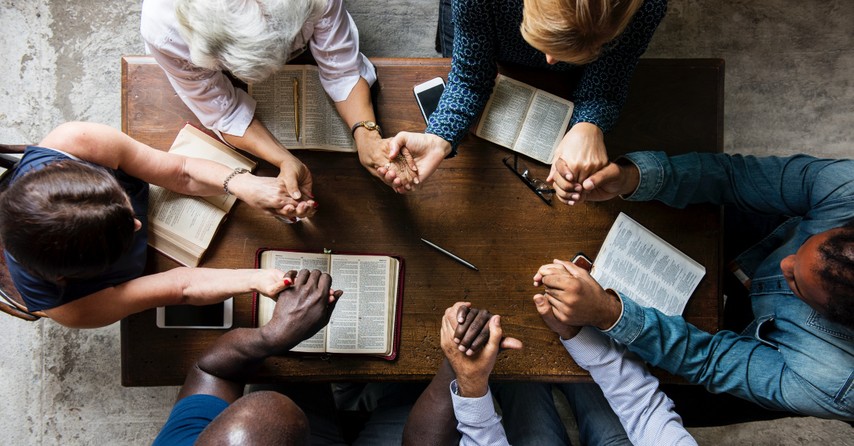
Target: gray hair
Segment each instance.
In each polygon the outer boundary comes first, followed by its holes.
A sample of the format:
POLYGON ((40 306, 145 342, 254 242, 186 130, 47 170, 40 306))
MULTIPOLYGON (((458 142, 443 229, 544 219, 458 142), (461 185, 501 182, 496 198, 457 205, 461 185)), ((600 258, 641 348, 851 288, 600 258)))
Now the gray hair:
POLYGON ((244 81, 249 83, 262 81, 279 69, 287 62, 293 41, 307 21, 322 14, 329 0, 176 0, 175 5, 181 34, 189 46, 191 60, 195 65, 210 69, 225 69, 244 81))

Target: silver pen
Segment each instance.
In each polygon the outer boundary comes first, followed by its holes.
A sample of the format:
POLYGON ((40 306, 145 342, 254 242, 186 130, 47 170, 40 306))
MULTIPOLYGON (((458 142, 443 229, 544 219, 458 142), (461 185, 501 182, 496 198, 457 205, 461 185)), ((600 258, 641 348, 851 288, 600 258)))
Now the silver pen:
POLYGON ((452 253, 441 247, 421 237, 421 241, 450 257, 462 264, 476 271, 480 270, 475 266, 469 262, 452 253))

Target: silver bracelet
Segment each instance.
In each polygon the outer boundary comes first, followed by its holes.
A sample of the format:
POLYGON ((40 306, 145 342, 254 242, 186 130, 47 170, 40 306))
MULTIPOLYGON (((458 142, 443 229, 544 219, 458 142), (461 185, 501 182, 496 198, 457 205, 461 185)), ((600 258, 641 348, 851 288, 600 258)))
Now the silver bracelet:
POLYGON ((247 168, 238 167, 233 170, 226 178, 223 183, 223 189, 225 193, 229 195, 233 195, 231 191, 229 190, 228 185, 231 179, 238 174, 248 173, 250 172, 247 168))

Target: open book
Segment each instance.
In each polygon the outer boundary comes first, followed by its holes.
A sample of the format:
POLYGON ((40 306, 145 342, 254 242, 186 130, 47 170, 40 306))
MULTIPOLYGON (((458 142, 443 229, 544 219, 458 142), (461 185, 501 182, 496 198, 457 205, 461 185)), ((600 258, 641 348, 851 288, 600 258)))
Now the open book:
POLYGON ((332 100, 326 93, 321 84, 317 67, 312 65, 288 65, 262 82, 249 85, 248 91, 256 101, 255 115, 287 149, 315 149, 345 152, 356 152, 355 144, 349 127, 339 115, 332 100))
POLYGON ((691 295, 705 274, 704 267, 623 213, 620 213, 609 232, 595 260, 591 275, 604 288, 612 288, 625 294, 640 305, 655 308, 667 315, 681 315, 691 295))
POLYGON ((475 132, 477 136, 547 164, 551 164, 557 147, 567 130, 574 106, 572 102, 502 75, 498 75, 493 91, 482 114, 475 132))
MULTIPOLYGON (((193 197, 180 194, 155 185, 150 185, 148 213, 149 227, 148 244, 165 255, 186 266, 198 266, 213 237, 236 200, 235 196, 226 194, 208 197, 193 197)), ((188 123, 179 133, 169 152, 189 157, 207 159, 223 164, 233 169, 239 167, 254 170, 256 163, 218 141, 188 123)))
MULTIPOLYGON (((283 271, 306 269, 317 269, 332 276, 332 288, 345 291, 336 306, 328 325, 315 335, 293 348, 292 352, 359 354, 377 356, 390 360, 396 358, 399 341, 400 316, 402 308, 402 282, 403 274, 402 261, 396 257, 377 255, 325 254, 261 249, 258 255, 258 268, 276 268, 283 271)), ((257 315, 256 326, 262 326, 272 318, 275 301, 269 297, 260 294, 256 297, 257 315)))

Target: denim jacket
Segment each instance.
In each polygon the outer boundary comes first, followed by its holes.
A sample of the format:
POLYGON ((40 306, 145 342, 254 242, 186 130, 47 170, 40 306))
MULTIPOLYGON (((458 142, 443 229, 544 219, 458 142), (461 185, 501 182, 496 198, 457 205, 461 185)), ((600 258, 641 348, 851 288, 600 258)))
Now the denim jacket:
POLYGON ((851 420, 854 416, 854 330, 827 320, 793 294, 782 274, 779 261, 797 250, 810 236, 841 226, 854 219, 854 160, 822 160, 802 155, 785 158, 761 158, 699 153, 670 157, 660 152, 638 152, 626 156, 640 169, 640 182, 636 191, 626 199, 635 201, 656 200, 680 208, 693 203, 732 204, 745 211, 768 215, 782 215, 792 217, 764 240, 740 256, 737 261, 752 280, 750 294, 755 319, 743 333, 721 331, 713 335, 696 328, 679 316, 666 316, 654 309, 642 307, 621 293, 624 308, 620 321, 606 333, 652 364, 717 393, 728 392, 769 409, 789 411, 812 416, 851 420))

